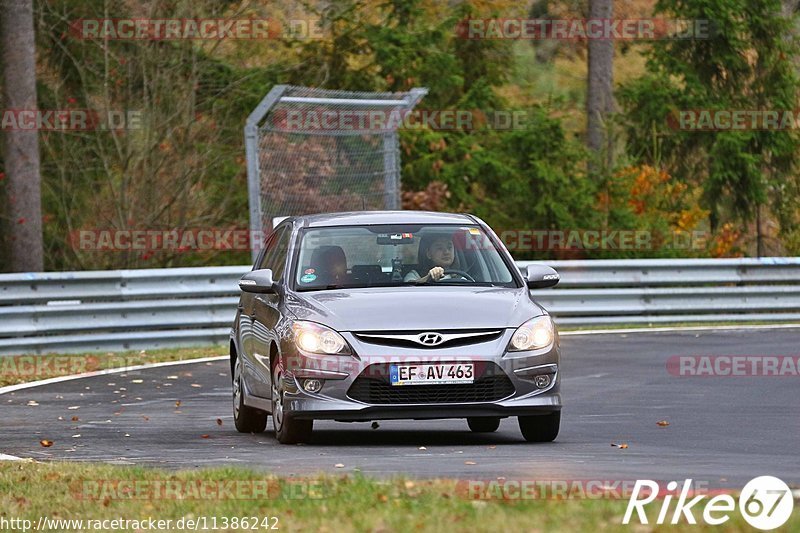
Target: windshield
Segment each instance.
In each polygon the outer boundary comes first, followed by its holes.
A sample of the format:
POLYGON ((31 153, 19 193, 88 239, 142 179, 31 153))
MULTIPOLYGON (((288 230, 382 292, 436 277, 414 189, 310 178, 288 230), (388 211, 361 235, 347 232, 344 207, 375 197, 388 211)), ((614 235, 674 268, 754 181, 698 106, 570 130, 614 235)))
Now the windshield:
POLYGON ((496 248, 479 226, 469 225, 398 225, 331 227, 305 230, 301 235, 299 253, 295 265, 295 283, 298 290, 310 290, 388 286, 415 286, 420 287, 437 285, 460 286, 494 286, 517 287, 512 274, 496 248))

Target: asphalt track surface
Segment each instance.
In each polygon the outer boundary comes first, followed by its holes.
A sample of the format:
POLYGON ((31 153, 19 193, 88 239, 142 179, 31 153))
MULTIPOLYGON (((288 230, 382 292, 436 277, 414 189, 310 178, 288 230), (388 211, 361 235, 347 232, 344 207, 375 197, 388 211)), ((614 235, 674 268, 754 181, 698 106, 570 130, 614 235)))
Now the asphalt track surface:
POLYGON ((271 434, 239 434, 233 428, 229 369, 227 361, 205 362, 79 379, 1 394, 0 453, 41 460, 94 461, 179 468, 226 466, 254 467, 285 476, 359 471, 367 475, 483 479, 617 480, 650 479, 664 481, 690 478, 718 488, 740 488, 753 477, 772 474, 792 485, 800 485, 800 379, 796 377, 680 377, 667 372, 667 359, 677 355, 791 355, 800 356, 800 328, 796 329, 609 334, 562 337, 563 415, 561 433, 555 443, 529 444, 522 439, 515 418, 504 419, 495 434, 472 434, 463 420, 413 421, 382 421, 376 430, 370 424, 316 421, 313 441, 308 445, 280 446, 271 434), (39 444, 43 438, 55 443, 47 449, 39 444), (656 424, 663 419, 670 423, 665 428, 656 424), (625 450, 611 444, 628 444, 625 450))

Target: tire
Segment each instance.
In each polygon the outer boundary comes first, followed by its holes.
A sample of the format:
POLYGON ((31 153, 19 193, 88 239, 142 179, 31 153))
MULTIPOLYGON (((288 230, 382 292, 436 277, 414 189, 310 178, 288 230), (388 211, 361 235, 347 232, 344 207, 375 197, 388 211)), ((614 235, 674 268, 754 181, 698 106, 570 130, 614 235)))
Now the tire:
POLYGON ((494 432, 499 428, 500 422, 500 417, 468 417, 467 420, 468 425, 471 431, 477 433, 489 433, 494 432))
POLYGON ((272 418, 276 439, 282 444, 290 444, 305 443, 310 440, 313 430, 313 420, 300 420, 285 416, 283 403, 284 401, 283 365, 280 360, 275 366, 273 373, 272 400, 272 418))
POLYGON ((525 440, 529 442, 551 442, 557 438, 559 431, 561 414, 559 410, 545 415, 523 416, 518 417, 519 426, 525 440))
POLYGON ((237 357, 234 365, 233 388, 233 404, 234 424, 238 432, 245 433, 260 433, 265 430, 267 422, 267 412, 258 409, 244 405, 244 391, 241 360, 237 357))

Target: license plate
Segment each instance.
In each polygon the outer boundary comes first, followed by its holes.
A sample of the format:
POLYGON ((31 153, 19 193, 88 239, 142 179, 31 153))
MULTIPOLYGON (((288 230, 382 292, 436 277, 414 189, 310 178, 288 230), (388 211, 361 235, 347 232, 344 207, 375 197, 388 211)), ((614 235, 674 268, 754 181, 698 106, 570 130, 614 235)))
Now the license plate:
POLYGON ((406 365, 390 365, 390 381, 393 386, 408 385, 430 385, 474 383, 474 365, 470 363, 458 363, 456 364, 428 364, 406 365))

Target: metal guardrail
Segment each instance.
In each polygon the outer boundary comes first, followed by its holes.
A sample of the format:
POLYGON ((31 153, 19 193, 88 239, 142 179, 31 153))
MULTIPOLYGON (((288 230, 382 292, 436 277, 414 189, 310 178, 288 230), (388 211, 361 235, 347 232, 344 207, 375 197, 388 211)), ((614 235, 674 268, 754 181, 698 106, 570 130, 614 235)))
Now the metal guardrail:
MULTIPOLYGON (((0 355, 33 353, 128 350, 227 342, 238 296, 237 281, 250 266, 12 274, 0 274, 0 355)), ((546 262, 558 270, 562 280, 556 289, 531 291, 535 298, 555 316, 557 324, 570 327, 618 324, 644 324, 760 321, 765 322, 800 321, 800 258, 768 258, 760 259, 622 260, 566 261, 546 262)), ((530 262, 517 262, 523 272, 530 262)))

